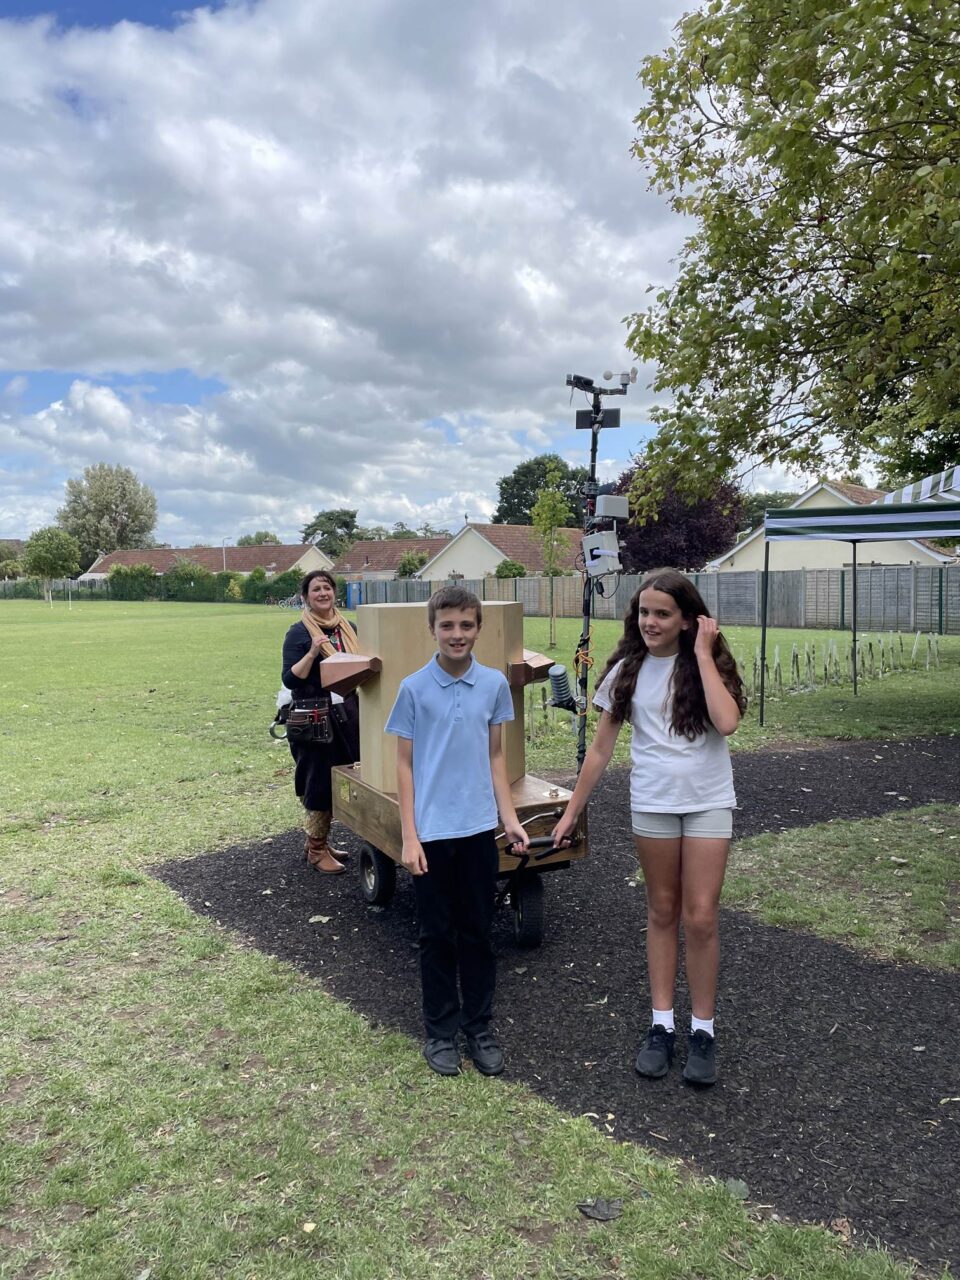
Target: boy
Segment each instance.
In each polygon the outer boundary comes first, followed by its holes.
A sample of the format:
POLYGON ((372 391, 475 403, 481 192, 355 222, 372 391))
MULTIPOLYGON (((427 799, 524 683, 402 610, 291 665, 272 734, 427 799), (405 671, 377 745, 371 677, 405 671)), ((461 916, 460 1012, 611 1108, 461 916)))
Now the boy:
POLYGON ((428 601, 428 625, 439 650, 426 666, 403 680, 385 730, 397 737, 397 787, 403 839, 402 862, 414 877, 419 927, 421 981, 426 1039, 423 1053, 430 1068, 442 1075, 458 1075, 461 1061, 456 1039, 462 1029, 469 1055, 480 1073, 498 1076, 504 1069, 503 1051, 490 1028, 496 969, 491 933, 499 855, 494 836, 498 809, 508 840, 527 849, 528 839, 513 805, 501 743, 501 723, 513 719, 512 698, 503 673, 477 663, 472 654, 482 622, 482 606, 475 594, 459 587, 443 587, 428 601))

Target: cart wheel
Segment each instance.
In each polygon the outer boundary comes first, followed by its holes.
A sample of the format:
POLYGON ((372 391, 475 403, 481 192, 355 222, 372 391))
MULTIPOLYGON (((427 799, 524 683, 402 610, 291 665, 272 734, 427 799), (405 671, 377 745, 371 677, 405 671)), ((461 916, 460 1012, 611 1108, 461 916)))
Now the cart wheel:
POLYGON ((388 905, 394 896, 396 884, 396 863, 380 851, 368 843, 363 843, 359 855, 359 869, 361 892, 364 901, 371 905, 388 905))
POLYGON ((543 936, 544 900, 543 884, 539 874, 519 875, 511 892, 511 902, 514 913, 514 926, 515 938, 519 946, 526 948, 535 948, 541 944, 543 936))

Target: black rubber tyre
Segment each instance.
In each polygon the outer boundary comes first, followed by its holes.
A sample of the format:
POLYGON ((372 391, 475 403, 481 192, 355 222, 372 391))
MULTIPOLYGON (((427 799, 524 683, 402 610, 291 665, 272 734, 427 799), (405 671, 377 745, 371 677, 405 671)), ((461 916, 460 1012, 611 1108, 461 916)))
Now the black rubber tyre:
POLYGON ((514 931, 516 941, 520 947, 531 949, 541 946, 543 935, 544 909, 544 891, 541 877, 535 873, 518 875, 512 888, 510 897, 514 915, 514 931))
POLYGON ((365 902, 371 905, 386 906, 392 901, 396 886, 396 863, 367 842, 361 845, 359 856, 359 871, 361 894, 365 902))

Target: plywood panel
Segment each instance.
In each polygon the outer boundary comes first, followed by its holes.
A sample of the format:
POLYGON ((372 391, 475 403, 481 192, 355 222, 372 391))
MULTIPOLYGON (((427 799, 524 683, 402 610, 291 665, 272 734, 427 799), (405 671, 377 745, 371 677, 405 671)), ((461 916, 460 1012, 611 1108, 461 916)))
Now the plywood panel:
MULTIPOLYGON (((361 768, 364 781, 382 791, 396 791, 396 740, 382 731, 404 678, 426 664, 435 652, 435 643, 428 627, 426 606, 418 604, 366 604, 357 609, 357 629, 360 652, 379 657, 383 665, 379 675, 359 688, 361 768)), ((474 651, 477 661, 506 673, 509 663, 523 660, 522 607, 515 602, 486 602, 483 606, 483 623, 474 651)), ((513 782, 525 774, 522 689, 512 691, 515 720, 502 728, 509 781, 513 782)))

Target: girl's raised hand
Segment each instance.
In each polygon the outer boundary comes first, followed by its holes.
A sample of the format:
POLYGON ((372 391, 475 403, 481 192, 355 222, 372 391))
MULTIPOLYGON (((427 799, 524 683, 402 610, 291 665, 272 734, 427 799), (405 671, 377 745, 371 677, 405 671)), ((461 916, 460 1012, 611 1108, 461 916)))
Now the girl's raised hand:
POLYGON ((718 627, 716 619, 701 614, 698 618, 698 627, 694 647, 695 656, 699 659, 713 656, 714 648, 718 633, 718 627))

